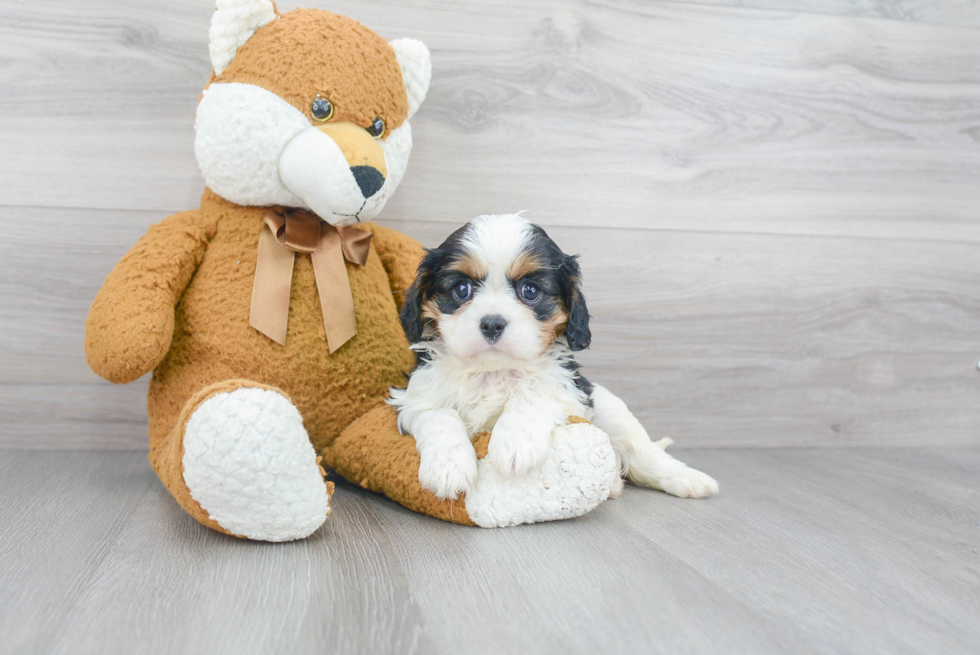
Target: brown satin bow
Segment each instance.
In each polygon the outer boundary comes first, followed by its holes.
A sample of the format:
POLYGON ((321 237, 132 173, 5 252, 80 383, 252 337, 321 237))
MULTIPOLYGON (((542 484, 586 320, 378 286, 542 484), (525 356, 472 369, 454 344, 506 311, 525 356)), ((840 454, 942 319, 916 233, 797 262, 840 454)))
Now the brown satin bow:
POLYGON ((337 227, 327 224, 310 211, 274 207, 266 213, 259 241, 250 312, 250 325, 281 345, 285 346, 293 265, 296 252, 310 254, 330 353, 334 352, 356 334, 355 310, 344 259, 362 267, 366 263, 373 234, 354 227, 337 227))

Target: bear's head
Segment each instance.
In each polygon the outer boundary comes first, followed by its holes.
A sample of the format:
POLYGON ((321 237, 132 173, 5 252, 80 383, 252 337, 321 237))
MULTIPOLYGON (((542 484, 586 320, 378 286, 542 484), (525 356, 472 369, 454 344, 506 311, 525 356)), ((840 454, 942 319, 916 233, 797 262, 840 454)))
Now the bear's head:
POLYGON ((423 43, 410 39, 387 41, 353 20, 321 10, 297 9, 280 16, 272 0, 218 0, 210 31, 210 55, 214 70, 197 108, 195 154, 206 183, 217 195, 240 205, 300 207, 311 210, 327 222, 340 226, 374 218, 398 185, 406 168, 412 144, 410 119, 426 96, 431 76, 430 54, 423 43))

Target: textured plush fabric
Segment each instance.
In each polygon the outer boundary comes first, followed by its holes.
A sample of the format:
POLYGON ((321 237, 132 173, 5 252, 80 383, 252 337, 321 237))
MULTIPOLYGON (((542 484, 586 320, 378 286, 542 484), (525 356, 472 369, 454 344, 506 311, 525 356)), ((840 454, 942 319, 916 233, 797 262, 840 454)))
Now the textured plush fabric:
MULTIPOLYGON (((276 391, 297 407, 315 451, 323 450, 351 423, 382 403, 390 386, 402 383, 414 363, 398 319, 398 309, 423 253, 418 243, 398 233, 368 223, 359 226, 375 234, 365 266, 346 264, 359 333, 333 354, 329 354, 309 255, 297 254, 293 272, 285 348, 249 327, 250 301, 264 207, 233 203, 206 189, 198 210, 175 214, 152 228, 113 269, 92 305, 86 327, 86 356, 94 371, 112 382, 127 383, 152 370, 148 407, 151 463, 168 489, 190 514, 207 526, 229 533, 192 496, 185 480, 185 434, 194 412, 215 396, 248 387, 276 391)), ((283 130, 275 117, 250 115, 245 123, 229 109, 257 108, 263 103, 239 102, 213 118, 249 124, 237 142, 249 145, 272 168, 253 167, 241 182, 254 190, 280 180, 276 164, 287 141, 278 140, 265 151, 256 150, 257 126, 282 131, 284 140, 313 123, 309 101, 319 93, 334 103, 333 123, 353 123, 365 128, 380 116, 401 158, 391 157, 392 163, 403 168, 411 142, 407 121, 409 102, 395 50, 382 38, 349 18, 318 10, 295 10, 281 17, 263 0, 220 0, 212 25, 212 49, 222 56, 210 82, 242 82, 302 116, 297 128, 283 130)), ((409 43, 407 53, 425 53, 425 65, 407 56, 416 107, 425 94, 428 57, 423 45, 409 43)), ((197 125, 204 151, 234 163, 242 155, 223 142, 206 141, 220 131, 209 125, 197 125)), ((232 466, 220 461, 208 463, 205 478, 232 466)), ((209 430, 230 417, 219 417, 201 429, 209 430)), ((288 532, 261 538, 292 538, 288 532)), ((255 205, 271 204, 264 195, 255 205)))
POLYGON ((373 409, 346 429, 332 444, 321 451, 324 460, 346 479, 367 489, 381 493, 409 509, 458 524, 497 527, 569 518, 584 514, 606 499, 619 477, 615 457, 607 436, 581 417, 570 417, 568 424, 555 430, 555 442, 547 460, 540 468, 519 481, 512 481, 501 477, 486 460, 491 435, 487 431, 474 437, 473 444, 480 462, 478 483, 471 492, 454 501, 439 499, 420 485, 418 473, 420 459, 413 437, 400 435, 397 428, 397 414, 392 407, 385 405, 373 409))
MULTIPOLYGON (((357 335, 331 356, 328 351, 310 257, 298 253, 295 259, 286 346, 280 346, 249 327, 248 321, 257 245, 265 209, 236 206, 207 193, 197 217, 211 237, 192 281, 187 285, 175 314, 173 344, 154 372, 149 401, 151 447, 171 429, 187 398, 202 387, 231 378, 244 378, 282 389, 299 408, 314 445, 319 449, 331 442, 343 429, 383 399, 390 385, 401 383, 414 363, 399 322, 389 275, 377 253, 392 249, 410 261, 418 262, 423 251, 418 244, 393 231, 366 223, 363 228, 376 234, 366 266, 347 265, 358 327, 357 335)), ((118 289, 130 303, 138 291, 118 289)), ((99 296, 112 293, 115 288, 107 284, 99 296)), ((397 288, 407 288, 411 277, 396 284, 397 288)), ((144 258, 137 263, 144 267, 149 263, 144 258)))
POLYGON ((271 91, 291 104, 305 115, 309 115, 311 99, 318 93, 324 95, 334 106, 333 122, 351 122, 367 128, 377 116, 384 119, 388 132, 400 126, 408 117, 409 103, 395 51, 385 40, 353 19, 316 9, 296 9, 262 27, 239 49, 234 59, 214 81, 251 83, 271 91))
POLYGON ((588 422, 559 425, 551 434, 551 446, 542 464, 518 479, 502 475, 492 462, 492 453, 479 460, 477 482, 466 494, 466 507, 469 518, 477 525, 483 527, 500 527, 573 518, 587 513, 607 499, 620 480, 620 472, 608 435, 588 422))
POLYGON ((185 425, 183 441, 183 478, 195 501, 223 528, 234 534, 265 541, 288 541, 307 537, 320 527, 330 514, 329 495, 322 472, 299 413, 289 399, 273 389, 245 387, 214 395, 199 405, 185 425))
POLYGON ((331 443, 343 429, 384 400, 388 387, 403 383, 414 362, 398 319, 397 293, 409 287, 423 252, 420 244, 396 232, 369 223, 359 226, 375 234, 366 266, 347 264, 359 333, 335 353, 329 354, 309 255, 296 254, 285 348, 249 327, 250 296, 264 208, 235 206, 206 190, 199 210, 173 215, 151 229, 115 267, 92 305, 87 325, 86 353, 93 370, 113 382, 128 382, 154 369, 148 401, 151 462, 165 484, 190 513, 210 527, 217 527, 188 495, 180 474, 182 429, 191 411, 209 396, 241 385, 280 389, 299 409, 314 446, 318 451, 331 443))
POLYGON ((94 301, 87 319, 85 349, 88 362, 95 373, 115 383, 130 382, 153 369, 167 355, 174 327, 174 307, 204 256, 208 241, 214 233, 214 225, 203 220, 200 211, 178 213, 151 228, 114 268, 94 301))
POLYGON ((390 41, 390 45, 394 50, 402 72, 409 108, 408 115, 409 119, 415 114, 427 94, 432 75, 431 61, 427 47, 421 42, 415 39, 404 38, 390 41))
POLYGON ((220 74, 234 57, 238 48, 249 39, 256 29, 276 19, 278 14, 275 4, 270 0, 217 0, 209 31, 209 50, 214 70, 220 74))
MULTIPOLYGON (((222 198, 243 205, 278 205, 301 208, 304 202, 284 184, 279 172, 279 161, 285 148, 296 135, 312 127, 306 115, 274 94, 258 86, 236 83, 210 85, 203 94, 197 108, 195 123, 195 153, 198 165, 208 187, 222 198)), ((340 172, 347 172, 344 166, 340 172)))
MULTIPOLYGON (((367 489, 382 493, 407 508, 444 520, 466 525, 475 525, 466 512, 465 497, 452 501, 439 499, 420 485, 418 472, 420 460, 413 437, 399 435, 396 412, 389 406, 383 405, 374 409, 347 428, 335 442, 321 451, 324 461, 346 479, 367 489)), ((489 441, 489 434, 477 438, 489 441)))
MULTIPOLYGON (((184 406, 176 424, 167 436, 150 452, 151 463, 163 483, 182 507, 194 518, 210 528, 235 536, 240 536, 219 525, 192 496, 185 482, 184 475, 183 461, 185 454, 183 438, 187 424, 194 413, 203 403, 220 394, 227 394, 243 388, 254 388, 280 392, 270 386, 244 380, 234 379, 220 382, 206 387, 192 396, 184 406)), ((335 488, 334 483, 326 481, 328 500, 335 488)), ((322 466, 319 472, 325 476, 322 466)))
MULTIPOLYGON (((376 215, 403 175, 412 142, 408 116, 424 99, 431 74, 428 52, 422 43, 403 38, 393 45, 351 19, 318 10, 295 10, 278 18, 263 0, 219 0, 211 36, 216 68, 198 110, 196 151, 206 179, 216 180, 196 210, 176 214, 153 226, 113 269, 92 305, 86 326, 85 353, 95 373, 121 384, 153 371, 148 400, 150 462, 175 499, 200 523, 226 533, 272 541, 299 538, 311 532, 328 512, 332 482, 322 491, 314 452, 349 480, 385 494, 412 509, 458 523, 491 526, 564 518, 601 503, 603 453, 591 453, 587 434, 575 429, 547 466, 561 474, 513 481, 489 475, 470 492, 480 518, 467 514, 466 500, 440 501, 418 484, 419 457, 412 438, 398 434, 393 410, 384 403, 389 387, 402 385, 415 362, 397 316, 424 250, 405 235, 365 222, 357 225, 375 234, 365 266, 346 263, 357 323, 357 335, 329 354, 310 255, 296 254, 291 284, 286 345, 281 346, 248 326, 259 238, 267 205, 322 202, 321 217, 357 221, 376 215), (315 174, 311 185, 285 188, 283 158, 297 135, 317 128, 309 104, 318 93, 334 103, 332 122, 367 127, 379 116, 387 123, 381 146, 388 171, 387 187, 364 199, 349 166, 354 165, 335 141, 322 144, 337 151, 337 175, 315 174), (342 206, 344 177, 360 199, 349 211, 342 206), (301 440, 304 429, 313 449, 301 440)), ((489 434, 476 438, 476 449, 485 457, 489 434)), ((318 154, 299 158, 314 163, 318 154)))

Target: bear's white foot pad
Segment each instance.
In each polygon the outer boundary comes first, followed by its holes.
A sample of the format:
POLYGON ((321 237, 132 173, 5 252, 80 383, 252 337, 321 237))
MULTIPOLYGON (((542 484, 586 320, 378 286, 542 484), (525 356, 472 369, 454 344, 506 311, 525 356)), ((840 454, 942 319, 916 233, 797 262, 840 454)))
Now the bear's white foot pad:
POLYGON ((326 519, 330 511, 327 489, 299 412, 285 397, 274 391, 257 388, 241 388, 231 392, 218 394, 202 403, 194 412, 185 428, 183 464, 185 481, 192 496, 222 528, 234 534, 257 540, 280 542, 304 538, 314 532, 326 519))
POLYGON ((615 455, 607 435, 595 426, 587 423, 576 423, 559 426, 553 431, 550 452, 541 466, 522 476, 503 476, 493 465, 489 455, 478 461, 477 484, 467 492, 465 500, 467 514, 479 527, 500 527, 578 517, 589 512, 609 497, 611 490, 615 489, 620 478, 615 455))

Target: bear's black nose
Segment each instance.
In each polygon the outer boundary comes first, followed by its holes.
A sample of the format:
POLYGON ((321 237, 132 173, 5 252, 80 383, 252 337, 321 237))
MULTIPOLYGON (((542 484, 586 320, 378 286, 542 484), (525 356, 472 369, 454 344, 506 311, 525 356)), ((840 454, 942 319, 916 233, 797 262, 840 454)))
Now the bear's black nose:
POLYGON ((487 315, 482 318, 479 326, 482 333, 487 341, 492 344, 499 339, 508 322, 501 315, 487 315))
POLYGON ((376 169, 370 166, 355 166, 350 169, 364 197, 368 198, 374 195, 381 189, 384 184, 385 180, 384 176, 376 169))

